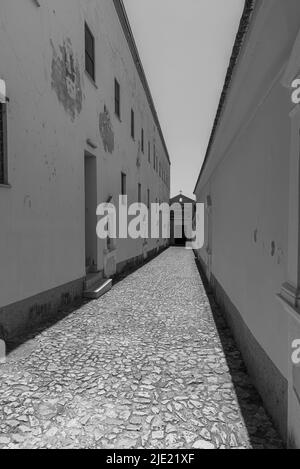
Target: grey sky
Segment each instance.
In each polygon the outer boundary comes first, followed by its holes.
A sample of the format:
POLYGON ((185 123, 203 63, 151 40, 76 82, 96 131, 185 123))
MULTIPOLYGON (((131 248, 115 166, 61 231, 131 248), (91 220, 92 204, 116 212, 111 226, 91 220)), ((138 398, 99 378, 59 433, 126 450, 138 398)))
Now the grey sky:
POLYGON ((171 191, 174 196, 181 190, 187 195, 191 197, 204 158, 226 73, 234 41, 245 0, 124 0, 125 5, 159 116, 172 162, 172 184, 171 191))

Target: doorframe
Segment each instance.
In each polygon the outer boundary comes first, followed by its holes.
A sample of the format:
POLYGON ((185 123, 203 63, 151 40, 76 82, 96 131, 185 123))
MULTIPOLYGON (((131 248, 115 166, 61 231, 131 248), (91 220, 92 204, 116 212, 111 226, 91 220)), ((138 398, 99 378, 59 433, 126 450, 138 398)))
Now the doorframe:
POLYGON ((98 201, 98 188, 97 165, 97 156, 85 149, 84 154, 84 212, 85 220, 84 224, 85 230, 85 247, 84 245, 85 253, 85 266, 86 274, 93 273, 98 273, 98 240, 96 231, 96 227, 97 219, 96 212, 98 201), (93 246, 94 253, 94 265, 88 266, 86 262, 87 258, 87 252, 86 245, 87 247, 86 230, 87 230, 86 225, 86 166, 86 162, 88 159, 92 160, 95 165, 95 177, 94 181, 95 187, 95 214, 94 247, 93 246))

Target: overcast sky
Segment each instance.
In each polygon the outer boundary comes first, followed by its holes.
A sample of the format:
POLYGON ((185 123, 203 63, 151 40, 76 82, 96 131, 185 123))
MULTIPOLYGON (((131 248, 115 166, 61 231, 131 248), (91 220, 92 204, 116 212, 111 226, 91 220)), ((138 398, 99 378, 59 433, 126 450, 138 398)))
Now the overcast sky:
POLYGON ((172 162, 171 192, 174 197, 181 189, 187 196, 192 196, 199 172, 205 155, 228 65, 244 4, 244 0, 124 0, 125 5, 148 80, 172 162))

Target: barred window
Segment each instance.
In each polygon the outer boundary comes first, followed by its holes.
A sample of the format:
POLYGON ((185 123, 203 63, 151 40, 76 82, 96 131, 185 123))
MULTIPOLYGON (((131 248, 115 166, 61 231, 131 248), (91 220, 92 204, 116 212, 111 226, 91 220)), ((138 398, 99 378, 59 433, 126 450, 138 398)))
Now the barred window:
POLYGON ((7 168, 6 170, 7 162, 6 160, 7 156, 7 146, 6 113, 6 105, 1 103, 0 104, 0 184, 6 184, 7 182, 7 168))

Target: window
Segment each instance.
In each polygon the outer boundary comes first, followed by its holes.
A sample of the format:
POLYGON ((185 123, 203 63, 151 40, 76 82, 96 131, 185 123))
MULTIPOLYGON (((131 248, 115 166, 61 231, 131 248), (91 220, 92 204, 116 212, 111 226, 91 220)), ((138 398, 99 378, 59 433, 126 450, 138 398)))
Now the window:
POLYGON ((143 154, 144 152, 144 131, 142 127, 141 134, 141 150, 143 154))
POLYGON ((86 71, 93 81, 95 81, 95 41, 94 37, 89 28, 87 24, 85 22, 85 61, 86 71))
POLYGON ((135 139, 135 119, 134 112, 135 111, 131 110, 131 135, 132 139, 135 139))
POLYGON ((120 94, 120 86, 119 82, 115 79, 115 113, 116 115, 120 120, 121 116, 121 111, 120 94))
POLYGON ((149 140, 148 145, 148 162, 151 163, 151 145, 149 140))
POLYGON ((127 194, 126 179, 126 174, 122 172, 121 175, 121 195, 124 196, 127 194))
POLYGON ((0 184, 7 184, 7 135, 6 108, 6 104, 1 104, 0 102, 0 184))
POLYGON ((150 189, 148 189, 147 192, 147 205, 149 211, 150 209, 150 189))
POLYGON ((138 203, 141 204, 142 200, 142 188, 140 182, 138 185, 138 203))

